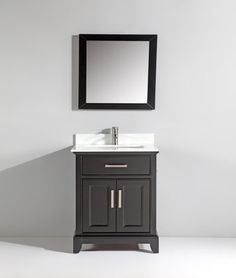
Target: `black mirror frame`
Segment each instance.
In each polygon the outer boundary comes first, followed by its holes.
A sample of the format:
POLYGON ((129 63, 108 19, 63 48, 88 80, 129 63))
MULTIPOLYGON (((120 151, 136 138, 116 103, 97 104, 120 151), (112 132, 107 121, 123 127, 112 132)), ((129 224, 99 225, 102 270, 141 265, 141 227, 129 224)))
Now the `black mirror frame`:
POLYGON ((126 109, 155 110, 155 95, 156 79, 157 39, 157 35, 150 35, 118 34, 80 34, 79 37, 79 109, 126 109), (116 41, 149 41, 149 55, 148 78, 148 94, 147 103, 86 103, 86 72, 87 42, 89 40, 93 40, 116 41))

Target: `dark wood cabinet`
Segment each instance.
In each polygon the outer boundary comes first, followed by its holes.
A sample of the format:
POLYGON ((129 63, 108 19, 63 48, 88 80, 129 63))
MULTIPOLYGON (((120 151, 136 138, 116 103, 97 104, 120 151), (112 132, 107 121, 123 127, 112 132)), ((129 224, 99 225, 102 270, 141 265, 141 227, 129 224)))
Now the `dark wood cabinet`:
POLYGON ((114 204, 111 203, 113 198, 116 187, 116 180, 94 180, 90 179, 83 181, 83 200, 82 204, 83 216, 83 232, 115 232, 116 213, 114 208, 114 204))
POLYGON ((149 207, 150 203, 149 188, 149 180, 136 179, 134 180, 129 180, 118 180, 117 183, 118 198, 117 213, 117 232, 149 232, 149 207))
POLYGON ((157 253, 159 249, 158 238, 156 231, 156 153, 143 153, 76 153, 76 229, 74 239, 74 253, 79 252, 82 244, 85 243, 103 244, 108 243, 136 243, 150 243, 153 252, 157 253))

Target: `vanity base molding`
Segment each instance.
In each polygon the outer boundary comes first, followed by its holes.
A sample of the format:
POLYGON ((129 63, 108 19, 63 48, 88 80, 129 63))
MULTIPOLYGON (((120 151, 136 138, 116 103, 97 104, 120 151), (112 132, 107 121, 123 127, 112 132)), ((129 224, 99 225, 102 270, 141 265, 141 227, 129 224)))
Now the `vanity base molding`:
POLYGON ((131 236, 96 236, 90 235, 92 236, 74 236, 73 249, 73 253, 77 253, 81 250, 82 244, 150 244, 151 249, 153 253, 159 253, 159 238, 157 235, 139 236, 129 235, 131 236))

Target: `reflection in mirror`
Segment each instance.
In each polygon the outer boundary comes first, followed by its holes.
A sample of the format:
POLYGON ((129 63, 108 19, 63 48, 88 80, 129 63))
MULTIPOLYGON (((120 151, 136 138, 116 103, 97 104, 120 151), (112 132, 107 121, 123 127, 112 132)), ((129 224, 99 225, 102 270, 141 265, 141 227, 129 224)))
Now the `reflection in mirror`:
POLYGON ((157 35, 103 35, 81 34, 79 37, 79 109, 147 109, 151 110, 155 108, 155 93, 156 71, 156 59, 157 35))
POLYGON ((87 46, 87 103, 147 103, 148 67, 149 43, 144 41, 88 41, 87 46))

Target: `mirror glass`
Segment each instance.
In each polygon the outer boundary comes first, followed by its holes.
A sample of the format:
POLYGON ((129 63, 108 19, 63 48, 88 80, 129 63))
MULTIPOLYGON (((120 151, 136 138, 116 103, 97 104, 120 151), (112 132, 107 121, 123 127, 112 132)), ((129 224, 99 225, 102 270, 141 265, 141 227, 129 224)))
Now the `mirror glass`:
POLYGON ((148 83, 148 70, 149 48, 149 42, 145 41, 87 41, 87 73, 86 77, 87 91, 87 103, 147 103, 148 83))

